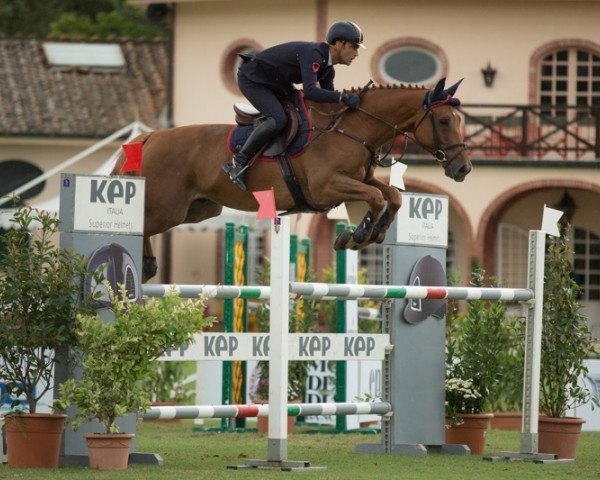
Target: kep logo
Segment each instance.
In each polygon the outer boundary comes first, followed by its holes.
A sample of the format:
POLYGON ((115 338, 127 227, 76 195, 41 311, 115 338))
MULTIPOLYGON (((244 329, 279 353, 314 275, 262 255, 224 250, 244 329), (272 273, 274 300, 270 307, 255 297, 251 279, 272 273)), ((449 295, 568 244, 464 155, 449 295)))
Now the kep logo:
POLYGON ((125 204, 129 205, 131 201, 135 196, 137 188, 134 181, 124 181, 117 179, 107 180, 92 179, 90 183, 90 203, 115 204, 119 199, 123 199, 125 204))
POLYGON ((431 219, 438 220, 443 210, 443 203, 440 199, 427 197, 419 197, 411 196, 409 199, 409 217, 419 219, 431 219))

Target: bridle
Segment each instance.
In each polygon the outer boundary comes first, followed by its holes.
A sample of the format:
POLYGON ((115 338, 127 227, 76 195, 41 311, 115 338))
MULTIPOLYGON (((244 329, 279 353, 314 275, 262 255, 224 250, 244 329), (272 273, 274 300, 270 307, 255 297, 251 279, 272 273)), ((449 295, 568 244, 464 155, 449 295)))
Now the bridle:
MULTIPOLYGON (((347 107, 335 113, 330 123, 322 129, 319 129, 317 135, 313 137, 312 142, 321 134, 330 131, 334 131, 343 135, 363 145, 371 153, 371 163, 382 167, 386 167, 390 166, 394 163, 399 162, 404 154, 399 158, 391 162, 385 162, 393 147, 393 139, 400 135, 404 136, 406 141, 410 140, 424 150, 431 154, 440 165, 445 169, 449 166, 454 159, 463 151, 468 150, 465 142, 447 145, 443 144, 440 140, 433 112, 434 109, 446 104, 450 101, 451 97, 449 94, 446 99, 429 105, 424 105, 425 111, 417 123, 413 131, 413 135, 400 129, 383 118, 360 107, 357 110, 372 118, 384 124, 392 129, 392 139, 389 143, 389 147, 384 154, 380 153, 381 147, 379 149, 369 142, 343 129, 338 126, 342 119, 344 114, 350 109, 347 107), (434 144, 433 148, 426 145, 419 141, 416 137, 416 133, 419 128, 427 117, 431 120, 431 124, 434 144), (447 152, 454 149, 459 149, 454 155, 449 158, 447 152)), ((361 93, 365 91, 370 84, 367 84, 367 86, 361 90, 361 93)), ((324 112, 319 112, 322 116, 324 112)))
POLYGON ((464 142, 447 145, 445 145, 440 141, 433 110, 438 107, 447 104, 451 98, 449 94, 446 99, 442 101, 434 103, 426 107, 426 110, 421 118, 417 123, 413 131, 413 136, 411 136, 405 132, 401 132, 406 138, 411 140, 421 148, 429 152, 444 169, 463 151, 467 151, 467 146, 464 142), (434 143, 434 148, 430 148, 416 139, 416 132, 427 116, 430 118, 434 143), (447 151, 454 149, 460 149, 450 158, 448 158, 447 151))

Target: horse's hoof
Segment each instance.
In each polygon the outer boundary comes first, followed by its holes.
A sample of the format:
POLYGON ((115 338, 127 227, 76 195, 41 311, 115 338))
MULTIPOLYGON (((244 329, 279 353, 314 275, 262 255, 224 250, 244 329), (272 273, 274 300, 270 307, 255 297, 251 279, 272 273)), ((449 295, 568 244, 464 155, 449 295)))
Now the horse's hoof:
POLYGON ((374 242, 377 240, 381 233, 379 229, 375 228, 374 228, 369 239, 370 242, 374 242))
POLYGON ((339 234, 334 243, 334 250, 337 251, 346 249, 348 243, 352 237, 353 232, 352 231, 347 229, 343 231, 343 232, 339 234))
POLYGON ((156 275, 157 271, 157 264, 156 257, 144 256, 143 259, 142 274, 142 278, 143 282, 147 281, 156 275))
POLYGON ((359 245, 366 241, 367 236, 367 232, 361 228, 359 228, 354 231, 352 237, 355 243, 359 245))

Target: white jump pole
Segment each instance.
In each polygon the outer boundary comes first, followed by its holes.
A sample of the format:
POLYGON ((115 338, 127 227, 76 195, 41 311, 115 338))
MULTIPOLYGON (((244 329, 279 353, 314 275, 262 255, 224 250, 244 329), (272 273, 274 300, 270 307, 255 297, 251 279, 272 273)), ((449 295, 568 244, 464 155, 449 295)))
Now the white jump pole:
POLYGON ((544 282, 545 244, 546 232, 539 230, 530 230, 529 247, 528 288, 534 291, 533 304, 528 311, 525 336, 526 348, 523 396, 523 414, 521 440, 521 453, 534 455, 538 453, 538 425, 540 384, 541 352, 544 282))
POLYGON ((267 462, 287 462, 287 401, 288 367, 289 300, 289 284, 290 224, 289 217, 278 217, 273 220, 271 227, 271 260, 270 283, 271 287, 270 306, 270 327, 269 384, 269 410, 268 449, 267 462))
POLYGON ((554 453, 539 453, 539 442, 538 425, 541 371, 544 285, 545 251, 546 234, 554 236, 560 236, 558 222, 563 213, 557 210, 551 209, 544 206, 544 210, 541 230, 530 230, 529 235, 528 287, 533 293, 533 298, 529 303, 526 322, 524 375, 523 388, 523 413, 520 444, 520 452, 501 452, 499 457, 489 457, 488 460, 507 459, 529 459, 538 463, 569 462, 573 459, 557 459, 554 453))
POLYGON ((266 460, 247 460, 243 466, 233 466, 227 468, 242 469, 253 469, 257 468, 272 469, 280 469, 284 471, 301 470, 323 471, 326 467, 319 467, 311 466, 309 461, 288 461, 288 438, 287 427, 288 407, 287 403, 289 344, 288 340, 289 332, 290 272, 289 258, 290 254, 290 222, 289 217, 275 217, 271 226, 270 304, 270 319, 269 334, 270 338, 269 359, 269 375, 268 448, 266 460))

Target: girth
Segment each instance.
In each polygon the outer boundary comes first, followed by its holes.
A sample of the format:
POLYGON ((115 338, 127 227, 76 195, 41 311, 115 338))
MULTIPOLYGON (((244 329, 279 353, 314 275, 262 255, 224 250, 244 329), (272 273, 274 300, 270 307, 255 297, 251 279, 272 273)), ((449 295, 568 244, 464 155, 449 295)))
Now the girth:
POLYGON ((277 157, 279 166, 282 172, 283 177, 297 207, 285 211, 283 215, 298 213, 321 213, 329 211, 331 208, 321 209, 317 209, 313 207, 308 203, 299 183, 289 159, 286 155, 282 154, 277 157))

